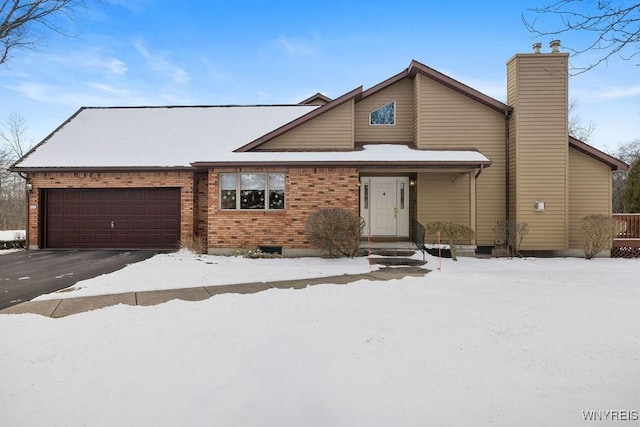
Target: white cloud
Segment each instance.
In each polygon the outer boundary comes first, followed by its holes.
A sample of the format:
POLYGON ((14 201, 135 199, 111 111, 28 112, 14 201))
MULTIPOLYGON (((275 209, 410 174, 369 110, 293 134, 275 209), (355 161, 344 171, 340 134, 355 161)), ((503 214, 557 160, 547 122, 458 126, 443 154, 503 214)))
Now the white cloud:
POLYGON ((316 56, 320 45, 320 39, 316 34, 311 37, 306 39, 300 38, 289 38, 284 36, 280 36, 272 42, 276 47, 290 55, 299 57, 310 56, 316 56))
POLYGON ((69 68, 73 68, 74 70, 83 69, 99 70, 108 73, 119 75, 123 75, 127 73, 128 69, 126 63, 119 59, 109 55, 105 55, 96 48, 93 48, 70 52, 64 55, 49 55, 45 57, 53 62, 57 63, 69 68))
POLYGON ((143 41, 136 41, 133 45, 147 62, 148 66, 153 70, 170 77, 173 82, 182 85, 188 84, 191 78, 188 72, 173 63, 167 59, 168 53, 163 51, 153 51, 149 50, 143 41))
POLYGON ((22 82, 17 84, 4 86, 7 88, 18 93, 27 98, 43 103, 48 103, 56 105, 64 105, 76 108, 80 106, 143 105, 152 104, 151 99, 142 94, 136 93, 132 93, 128 90, 118 89, 105 84, 92 82, 82 86, 74 85, 73 87, 49 84, 38 82, 22 82))

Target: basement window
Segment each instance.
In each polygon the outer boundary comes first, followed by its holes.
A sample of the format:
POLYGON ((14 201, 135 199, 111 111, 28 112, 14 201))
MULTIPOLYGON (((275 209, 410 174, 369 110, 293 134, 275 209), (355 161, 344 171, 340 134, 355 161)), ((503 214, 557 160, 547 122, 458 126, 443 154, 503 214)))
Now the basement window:
POLYGON ((220 175, 220 208, 224 210, 283 210, 285 201, 285 174, 281 173, 243 173, 239 174, 233 173, 224 173, 220 175))
POLYGON ((369 115, 370 125, 395 125, 395 101, 393 101, 384 105, 373 111, 369 115))

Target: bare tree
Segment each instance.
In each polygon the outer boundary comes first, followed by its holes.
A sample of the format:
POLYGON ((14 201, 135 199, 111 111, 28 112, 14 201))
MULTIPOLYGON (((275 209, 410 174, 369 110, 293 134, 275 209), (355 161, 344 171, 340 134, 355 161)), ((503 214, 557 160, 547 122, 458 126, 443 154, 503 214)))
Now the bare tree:
POLYGON ((565 33, 578 33, 590 35, 585 44, 578 46, 563 46, 577 56, 590 51, 596 51, 600 54, 594 60, 590 61, 583 67, 572 67, 572 75, 580 74, 608 61, 613 55, 628 60, 640 53, 638 46, 640 42, 640 3, 626 0, 556 0, 546 6, 527 9, 531 16, 522 16, 523 23, 529 31, 538 35, 558 37, 565 33), (539 16, 550 16, 560 21, 554 28, 546 28, 537 21, 539 16))
POLYGON ((588 143, 597 126, 593 122, 585 123, 577 113, 578 105, 577 97, 570 100, 568 109, 569 115, 568 129, 569 135, 581 141, 588 143))
POLYGON ((74 23, 74 10, 78 7, 83 7, 87 4, 85 0, 0 0, 0 65, 10 59, 11 52, 15 49, 28 48, 34 48, 43 44, 46 32, 53 32, 67 36, 73 35, 69 25, 74 23))
POLYGON ((16 173, 9 171, 9 167, 22 156, 31 147, 32 142, 27 140, 26 136, 27 128, 25 120, 17 114, 11 114, 0 131, 0 229, 23 229, 26 224, 26 213, 25 209, 26 199, 25 181, 16 173))
MULTIPOLYGON (((612 189, 612 207, 614 213, 621 213, 625 212, 624 203, 623 199, 627 183, 628 171, 618 171, 613 174, 612 189)), ((640 139, 637 139, 621 145, 616 151, 611 153, 611 155, 622 160, 628 164, 633 164, 636 160, 640 159, 640 139)))

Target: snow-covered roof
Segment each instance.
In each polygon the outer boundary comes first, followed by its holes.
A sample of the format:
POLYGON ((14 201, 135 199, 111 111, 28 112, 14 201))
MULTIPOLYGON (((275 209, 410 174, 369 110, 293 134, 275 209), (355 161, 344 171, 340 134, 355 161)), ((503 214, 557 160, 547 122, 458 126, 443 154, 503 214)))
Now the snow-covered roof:
POLYGON ((490 165, 491 161, 480 152, 472 150, 420 150, 411 148, 405 145, 395 144, 368 144, 363 146, 362 150, 346 151, 287 152, 236 152, 222 153, 216 158, 209 161, 195 162, 194 165, 204 166, 213 165, 272 164, 289 164, 306 163, 332 165, 375 165, 438 166, 469 166, 490 165))
POLYGON ((318 106, 287 105, 282 106, 140 107, 104 108, 83 108, 14 167, 21 168, 142 167, 188 167, 192 162, 208 159, 216 159, 219 155, 230 152, 318 108, 318 106))
POLYGON ((383 165, 471 167, 487 166, 492 162, 478 151, 434 150, 415 150, 404 145, 390 144, 366 145, 361 149, 351 151, 279 152, 233 151, 315 110, 319 106, 288 105, 284 106, 228 106, 83 108, 14 166, 17 170, 60 168, 142 168, 264 164, 383 165))

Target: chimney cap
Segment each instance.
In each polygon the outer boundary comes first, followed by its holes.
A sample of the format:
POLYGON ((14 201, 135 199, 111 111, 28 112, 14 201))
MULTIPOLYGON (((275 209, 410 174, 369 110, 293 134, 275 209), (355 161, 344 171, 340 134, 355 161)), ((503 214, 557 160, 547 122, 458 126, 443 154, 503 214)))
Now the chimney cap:
POLYGON ((535 54, 540 54, 540 50, 542 46, 542 43, 538 42, 537 42, 532 45, 535 54))
POLYGON ((560 42, 560 40, 552 40, 550 43, 551 52, 554 53, 555 53, 559 52, 560 42))

